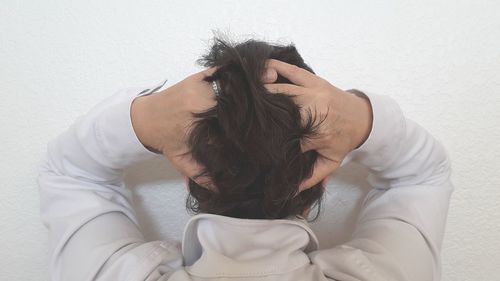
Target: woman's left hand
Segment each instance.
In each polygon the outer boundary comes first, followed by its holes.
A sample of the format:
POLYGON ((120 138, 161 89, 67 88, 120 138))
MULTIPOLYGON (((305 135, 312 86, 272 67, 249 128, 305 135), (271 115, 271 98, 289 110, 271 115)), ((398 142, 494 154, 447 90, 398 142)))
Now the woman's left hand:
MULTIPOLYGON (((211 184, 209 177, 193 178, 202 172, 204 167, 194 160, 187 145, 187 139, 191 125, 194 119, 191 112, 203 112, 216 105, 215 94, 210 83, 204 81, 205 77, 212 75, 216 69, 211 68, 189 76, 176 84, 160 92, 150 95, 138 97, 132 102, 131 109, 132 125, 137 136, 143 145, 156 149, 169 159, 176 169, 184 175, 196 181, 199 185, 210 188, 211 184)), ((263 83, 273 83, 277 78, 277 71, 269 70, 263 77, 263 83)))

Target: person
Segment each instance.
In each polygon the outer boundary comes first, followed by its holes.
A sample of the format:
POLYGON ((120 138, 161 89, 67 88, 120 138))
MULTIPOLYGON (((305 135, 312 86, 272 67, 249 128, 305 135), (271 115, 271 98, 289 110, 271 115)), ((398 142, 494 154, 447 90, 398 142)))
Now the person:
MULTIPOLYGON (((256 40, 249 40, 236 44, 217 37, 208 53, 198 61, 202 66, 217 69, 203 80, 212 83, 216 93, 216 105, 202 112, 193 114, 195 120, 190 127, 186 140, 191 157, 204 168, 188 181, 188 197, 186 201, 186 208, 193 213, 208 213, 238 218, 257 219, 283 219, 291 216, 308 217, 309 210, 317 206, 317 213, 312 222, 319 217, 324 190, 324 180, 309 187, 301 189, 299 183, 311 176, 315 163, 322 164, 316 167, 317 172, 323 170, 321 166, 335 163, 319 155, 317 150, 307 146, 307 140, 327 135, 319 131, 326 126, 321 126, 329 114, 314 114, 312 110, 296 104, 295 97, 281 93, 270 94, 261 81, 267 59, 274 59, 291 64, 314 74, 312 68, 306 64, 294 45, 278 45, 256 40)), ((342 144, 360 146, 355 141, 344 136, 335 136, 337 148, 342 144)), ((368 135, 369 126, 366 121, 356 128, 360 134, 368 135)), ((294 84, 278 73, 274 84, 294 84)), ((369 108, 369 102, 364 101, 365 108, 369 108)), ((370 110, 359 111, 368 115, 370 110)), ((370 117, 361 115, 360 118, 368 119, 370 117)))
POLYGON ((439 280, 441 272, 440 252, 443 238, 450 196, 453 190, 449 157, 441 144, 419 125, 404 116, 399 106, 392 98, 368 92, 354 94, 337 88, 324 79, 302 68, 274 59, 268 59, 262 75, 262 82, 270 95, 287 94, 303 109, 315 109, 318 116, 326 116, 319 129, 317 137, 300 142, 301 152, 316 151, 318 155, 311 174, 296 185, 299 194, 322 182, 339 167, 350 161, 364 165, 370 172, 368 180, 373 187, 364 200, 354 233, 346 243, 327 249, 318 249, 318 240, 303 216, 274 219, 247 219, 207 213, 196 214, 187 222, 181 243, 173 241, 145 241, 131 203, 130 193, 123 183, 123 171, 132 165, 157 157, 165 157, 190 181, 215 192, 217 181, 202 172, 207 168, 197 162, 186 140, 194 123, 193 112, 203 113, 216 105, 218 88, 205 80, 218 71, 216 67, 203 70, 163 90, 125 89, 108 98, 81 117, 65 132, 49 143, 45 160, 41 166, 38 180, 40 193, 42 219, 50 232, 50 272, 52 280, 157 280, 420 280, 439 280), (276 83, 278 75, 287 79, 291 83, 276 83))

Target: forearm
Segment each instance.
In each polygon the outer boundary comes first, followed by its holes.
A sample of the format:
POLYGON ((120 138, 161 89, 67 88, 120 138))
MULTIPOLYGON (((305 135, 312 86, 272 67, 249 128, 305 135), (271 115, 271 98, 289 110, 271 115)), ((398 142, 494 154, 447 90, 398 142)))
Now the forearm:
POLYGON ((450 181, 451 165, 444 147, 422 127, 413 121, 405 118, 398 104, 389 97, 371 94, 370 99, 372 104, 374 115, 373 127, 370 136, 360 148, 352 152, 349 157, 367 167, 370 172, 368 181, 375 190, 370 193, 365 200, 363 211, 360 216, 360 220, 366 220, 391 216, 409 221, 423 232, 431 242, 436 252, 440 249, 450 195, 453 188, 450 181), (406 202, 397 197, 392 204, 376 204, 372 202, 385 191, 392 191, 383 196, 388 198, 393 194, 406 198, 406 202))
POLYGON ((130 116, 130 103, 140 90, 131 90, 120 92, 104 101, 80 118, 65 132, 49 143, 46 158, 42 165, 38 179, 41 201, 41 218, 49 230, 51 261, 51 272, 55 280, 74 269, 76 277, 79 273, 95 274, 99 267, 113 251, 127 243, 142 241, 143 237, 138 228, 138 223, 131 204, 130 194, 122 182, 123 170, 129 166, 154 156, 154 154, 146 150, 138 140, 132 128, 130 116), (114 220, 115 224, 109 224, 103 216, 114 213, 121 214, 123 219, 114 220), (81 256, 87 250, 87 257, 81 256), (106 244, 110 247, 101 247, 106 244))
MULTIPOLYGON (((453 187, 450 181, 450 163, 443 146, 425 130, 413 121, 406 119, 395 101, 388 97, 369 94, 373 112, 373 125, 369 136, 362 146, 348 154, 345 162, 353 160, 367 167, 370 172, 368 180, 373 187, 363 202, 355 230, 350 240, 343 245, 317 253, 311 257, 317 263, 327 266, 326 270, 333 268, 342 268, 343 273, 361 280, 439 280, 440 272, 440 252, 446 221, 450 197, 453 187), (341 262, 345 259, 352 262, 341 262)), ((344 278, 335 269, 330 277, 334 278, 344 278)))
POLYGON ((391 97, 372 94, 368 94, 373 110, 373 120, 370 135, 359 148, 349 153, 348 158, 363 165, 371 171, 369 180, 373 188, 384 189, 401 186, 443 182, 449 178, 450 168, 450 161, 443 146, 421 126, 404 116, 398 104, 391 97))

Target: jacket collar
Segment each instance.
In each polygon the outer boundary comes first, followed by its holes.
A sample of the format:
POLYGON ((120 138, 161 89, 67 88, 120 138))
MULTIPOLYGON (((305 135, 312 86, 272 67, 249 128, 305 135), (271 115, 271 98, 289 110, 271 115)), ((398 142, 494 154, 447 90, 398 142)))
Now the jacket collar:
POLYGON ((192 217, 187 223, 184 230, 182 248, 185 268, 190 274, 203 277, 255 276, 260 275, 277 274, 291 271, 310 263, 307 253, 318 249, 318 240, 305 219, 293 217, 275 220, 255 219, 242 219, 210 214, 199 214, 192 217))

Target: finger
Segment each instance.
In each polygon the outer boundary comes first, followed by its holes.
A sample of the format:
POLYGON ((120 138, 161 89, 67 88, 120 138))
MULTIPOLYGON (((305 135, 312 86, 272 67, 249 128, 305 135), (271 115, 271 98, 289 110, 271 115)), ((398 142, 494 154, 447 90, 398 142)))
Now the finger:
POLYGON ((321 181, 321 183, 325 188, 330 179, 332 175, 331 174, 329 175, 321 181))
MULTIPOLYGON (((294 103, 300 106, 301 120, 304 125, 305 125, 307 121, 306 116, 308 116, 306 113, 306 109, 305 105, 309 103, 309 99, 306 93, 305 88, 291 84, 266 84, 264 85, 270 93, 280 93, 285 94, 290 96, 294 99, 294 103)), ((301 147, 302 153, 316 148, 313 143, 309 140, 303 139, 305 140, 301 140, 301 147)))
POLYGON ((307 87, 311 86, 315 84, 318 78, 316 75, 304 69, 294 65, 290 64, 275 59, 271 59, 267 61, 267 68, 271 68, 276 70, 278 74, 286 78, 296 85, 307 87))
POLYGON ((212 67, 204 70, 198 73, 199 74, 203 76, 202 80, 205 77, 213 75, 217 70, 218 68, 219 70, 220 66, 214 66, 216 67, 212 67))
POLYGON ((303 87, 291 84, 283 83, 275 83, 271 84, 265 84, 266 89, 271 93, 283 93, 291 95, 295 95, 304 94, 305 92, 303 87))
POLYGON ((303 153, 312 150, 314 150, 318 148, 315 142, 309 138, 302 138, 300 139, 301 151, 303 153))
POLYGON ((299 192, 310 188, 322 181, 330 175, 339 167, 339 163, 321 157, 315 162, 312 176, 301 183, 299 187, 299 192))
MULTIPOLYGON (((278 76, 278 74, 276 70, 271 68, 266 68, 262 77, 262 82, 265 83, 273 83, 277 80, 278 76)), ((201 77, 201 79, 205 78, 205 77, 213 75, 220 67, 221 66, 214 66, 216 67, 208 68, 196 74, 201 77)))
POLYGON ((202 171, 197 172, 192 174, 190 174, 192 175, 186 178, 193 180, 195 183, 203 188, 217 192, 216 188, 213 183, 212 179, 208 176, 204 176, 200 175, 202 171))
POLYGON ((194 178, 195 178, 203 172, 204 168, 203 166, 196 161, 190 156, 180 156, 173 159, 172 158, 172 163, 177 169, 181 174, 194 180, 194 178))
POLYGON ((308 103, 308 100, 305 88, 291 84, 265 84, 266 89, 272 94, 276 94, 278 93, 285 94, 293 98, 294 102, 301 107, 308 103))
POLYGON ((271 68, 267 68, 264 73, 263 77, 262 78, 262 82, 265 83, 273 83, 277 80, 278 74, 276 70, 271 68))
POLYGON ((285 94, 292 97, 294 100, 298 105, 302 105, 306 104, 307 101, 305 88, 291 84, 264 84, 265 88, 267 89, 269 93, 273 94, 282 93, 280 94, 285 94))
POLYGON ((193 158, 191 154, 182 155, 176 156, 172 158, 171 162, 180 173, 196 182, 199 185, 205 188, 213 190, 213 186, 211 178, 207 176, 200 176, 206 168, 199 163, 193 158))
POLYGON ((217 190, 210 177, 206 176, 201 176, 203 177, 198 177, 192 180, 196 182, 196 184, 197 184, 203 188, 216 192, 217 192, 217 190))
POLYGON ((216 67, 212 67, 190 75, 186 78, 191 79, 194 81, 204 81, 205 79, 206 78, 213 75, 220 67, 221 66, 214 66, 216 67))

